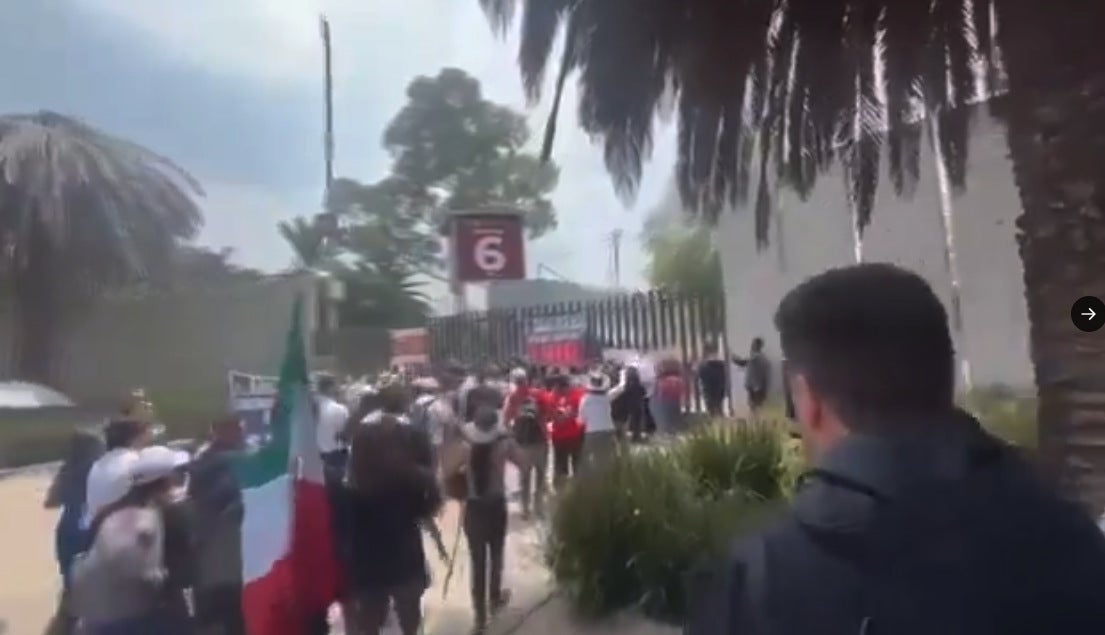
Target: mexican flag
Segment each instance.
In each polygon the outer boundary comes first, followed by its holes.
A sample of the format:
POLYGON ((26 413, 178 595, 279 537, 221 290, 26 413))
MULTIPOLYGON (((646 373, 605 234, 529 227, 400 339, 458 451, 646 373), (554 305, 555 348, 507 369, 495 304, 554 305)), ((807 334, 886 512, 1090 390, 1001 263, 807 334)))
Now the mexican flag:
POLYGON ((338 571, 334 550, 329 503, 324 485, 322 465, 315 438, 315 423, 301 320, 301 301, 296 301, 279 378, 276 403, 270 425, 270 441, 238 463, 245 515, 242 523, 243 609, 249 635, 301 635, 310 619, 324 614, 338 594, 338 571))

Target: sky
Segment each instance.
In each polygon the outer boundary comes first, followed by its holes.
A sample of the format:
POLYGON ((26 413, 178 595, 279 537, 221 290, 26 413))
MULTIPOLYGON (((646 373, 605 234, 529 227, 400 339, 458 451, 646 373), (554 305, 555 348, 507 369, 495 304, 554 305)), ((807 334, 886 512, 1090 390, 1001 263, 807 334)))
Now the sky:
MULTIPOLYGON (((444 66, 459 67, 481 80, 486 97, 529 113, 537 147, 548 108, 547 101, 527 111, 516 64, 516 37, 496 38, 475 0, 39 0, 10 2, 0 26, 0 113, 56 110, 135 141, 174 159, 203 183, 206 195, 200 201, 207 222, 198 241, 211 247, 233 247, 238 263, 268 271, 285 269, 293 255, 275 229, 278 221, 319 211, 324 178, 322 158, 323 88, 318 16, 324 12, 331 22, 335 91, 336 175, 370 182, 386 174, 389 159, 379 145, 383 128, 403 103, 405 87, 414 76, 435 74, 444 66)), ((600 285, 608 282, 609 259, 605 236, 615 228, 623 229, 622 284, 642 287, 644 260, 637 238, 643 218, 667 190, 674 161, 674 132, 669 125, 658 128, 655 151, 634 204, 619 201, 602 163, 602 151, 576 126, 574 85, 566 93, 553 158, 561 167, 560 185, 553 195, 560 229, 527 246, 531 276, 540 262, 571 281, 600 285)))

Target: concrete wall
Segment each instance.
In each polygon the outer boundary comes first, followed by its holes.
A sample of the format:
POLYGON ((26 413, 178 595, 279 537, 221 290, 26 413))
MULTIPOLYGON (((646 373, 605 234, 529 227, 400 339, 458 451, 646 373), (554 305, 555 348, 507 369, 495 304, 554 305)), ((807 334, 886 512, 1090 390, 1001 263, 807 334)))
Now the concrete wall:
MULTIPOLYGON (((129 297, 103 298, 63 331, 59 351, 57 388, 78 402, 95 404, 118 399, 131 388, 141 385, 173 411, 205 412, 225 404, 227 370, 233 369, 270 375, 278 372, 295 296, 303 293, 309 356, 317 317, 318 282, 312 276, 275 276, 256 280, 240 281, 217 287, 129 297)), ((0 342, 11 341, 11 321, 0 312, 0 342)))
MULTIPOLYGON (((971 377, 975 386, 998 383, 1024 388, 1033 384, 1027 341, 1028 323, 1024 301, 1022 269, 1016 247, 1014 220, 1021 210, 1004 141, 1004 126, 983 116, 973 131, 967 193, 952 199, 952 226, 961 288, 962 330, 956 334, 956 350, 969 361, 971 377)), ((727 326, 730 346, 742 351, 753 336, 763 336, 776 357, 780 347, 771 319, 782 294, 804 279, 828 268, 856 262, 851 215, 839 170, 823 175, 809 200, 802 202, 791 191, 779 194, 769 248, 756 252, 751 211, 741 210, 724 216, 718 227, 726 293, 727 326)), ((944 238, 937 171, 930 147, 925 142, 921 156, 922 176, 912 199, 897 199, 888 180, 880 183, 873 219, 861 242, 864 261, 887 261, 912 269, 926 278, 951 312, 952 285, 944 254, 944 238)))

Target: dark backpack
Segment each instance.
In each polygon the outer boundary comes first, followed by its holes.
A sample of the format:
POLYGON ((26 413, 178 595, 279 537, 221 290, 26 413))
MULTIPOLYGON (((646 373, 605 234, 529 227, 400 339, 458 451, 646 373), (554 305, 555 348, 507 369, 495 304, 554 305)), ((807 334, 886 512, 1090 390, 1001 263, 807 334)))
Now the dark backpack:
POLYGON ((513 431, 516 442, 521 445, 532 445, 542 443, 545 437, 544 424, 541 420, 540 413, 540 408, 536 398, 531 393, 524 400, 519 407, 513 423, 513 431))

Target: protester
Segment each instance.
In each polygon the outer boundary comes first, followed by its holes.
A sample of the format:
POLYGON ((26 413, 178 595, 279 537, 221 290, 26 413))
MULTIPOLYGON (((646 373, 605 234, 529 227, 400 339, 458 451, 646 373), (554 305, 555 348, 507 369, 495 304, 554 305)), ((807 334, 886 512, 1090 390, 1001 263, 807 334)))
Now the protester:
POLYGON ((711 417, 721 417, 723 413, 723 406, 728 387, 727 363, 718 356, 718 347, 716 343, 712 342, 705 347, 705 357, 698 366, 697 372, 699 384, 705 405, 707 415, 711 417))
POLYGON ((682 400, 684 395, 685 385, 683 376, 684 372, 682 367, 678 360, 672 359, 664 359, 657 366, 657 375, 652 394, 649 399, 649 406, 659 432, 666 435, 674 435, 682 430, 682 400))
POLYGON ((510 593, 502 584, 505 540, 507 527, 507 507, 504 477, 506 462, 514 463, 522 472, 527 470, 525 454, 506 428, 500 423, 499 414, 491 408, 484 408, 477 412, 474 421, 465 424, 462 433, 465 440, 446 460, 444 467, 447 474, 465 473, 467 481, 463 525, 471 559, 471 591, 475 625, 473 633, 485 632, 489 615, 496 613, 509 602, 510 593))
POLYGON ((208 443, 197 452, 190 466, 188 490, 195 524, 195 547, 196 559, 194 607, 197 628, 200 632, 221 635, 245 635, 245 625, 242 610, 242 554, 241 531, 244 509, 240 483, 235 473, 233 461, 245 448, 244 424, 238 417, 229 416, 212 423, 208 443))
POLYGON ((464 422, 474 421, 475 413, 483 409, 499 410, 503 407, 504 393, 489 380, 494 373, 494 369, 489 368, 478 370, 473 376, 473 382, 462 394, 464 422))
POLYGON ((317 408, 317 444, 324 466, 331 477, 342 474, 347 456, 347 451, 341 437, 350 415, 348 408, 339 401, 340 391, 334 376, 324 375, 317 380, 315 404, 317 408))
POLYGON ((82 524, 87 494, 87 477, 92 464, 104 454, 104 442, 97 433, 87 430, 77 430, 71 437, 66 455, 48 490, 44 504, 47 509, 62 508, 55 530, 55 553, 62 579, 63 594, 54 619, 57 628, 66 633, 70 632, 74 624, 71 613, 68 609, 67 597, 70 584, 70 572, 72 563, 77 555, 85 550, 87 532, 82 524))
POLYGON ((348 478, 350 513, 348 577, 357 607, 354 628, 361 635, 378 635, 387 618, 389 606, 393 604, 403 635, 416 635, 421 625, 421 597, 430 582, 422 544, 422 524, 438 512, 441 500, 432 466, 431 449, 426 437, 388 412, 371 424, 358 426, 351 442, 348 478))
POLYGON ((184 592, 191 573, 180 568, 190 562, 189 543, 178 539, 187 529, 178 526, 181 494, 180 470, 188 464, 188 454, 161 446, 153 446, 142 450, 128 466, 127 480, 132 486, 123 496, 98 511, 90 527, 90 548, 74 562, 72 573, 72 603, 83 633, 89 635, 183 635, 191 632, 184 592))
POLYGON ((733 362, 744 369, 744 386, 747 397, 747 404, 752 418, 757 418, 768 397, 771 374, 771 366, 764 351, 764 340, 760 337, 754 337, 751 343, 749 356, 745 358, 733 356, 733 362))
POLYGON ((927 635, 938 633, 973 635, 1105 633, 1105 539, 1088 513, 1043 485, 1021 453, 987 433, 974 418, 956 408, 954 351, 944 306, 922 278, 890 264, 867 264, 831 270, 805 281, 784 297, 775 315, 798 422, 812 469, 791 504, 790 513, 761 534, 738 541, 722 567, 696 577, 689 593, 692 603, 685 632, 691 635, 738 633, 742 635, 832 633, 927 635))
POLYGON ((598 368, 589 375, 587 391, 581 398, 579 409, 579 419, 585 433, 583 445, 584 455, 583 463, 589 467, 606 461, 615 453, 617 442, 617 434, 612 416, 611 399, 616 398, 625 386, 620 384, 612 389, 609 386, 607 375, 598 368))
POLYGON ((579 420, 579 408, 582 397, 582 390, 572 386, 568 377, 564 375, 558 375, 551 378, 550 407, 551 412, 550 439, 553 451, 553 481, 558 490, 562 488, 566 479, 577 472, 583 449, 584 429, 579 420))
POLYGON ((84 523, 86 527, 103 508, 121 499, 131 489, 130 474, 131 466, 138 457, 138 451, 147 445, 152 437, 151 425, 146 421, 134 419, 125 419, 110 421, 104 429, 104 437, 107 451, 93 463, 88 472, 84 523))
POLYGON ((525 369, 517 368, 510 373, 514 388, 506 399, 502 418, 510 427, 515 440, 526 457, 526 469, 520 473, 521 502, 523 518, 528 519, 533 512, 542 517, 548 484, 548 457, 549 449, 547 427, 551 418, 549 399, 545 392, 532 385, 525 369))
POLYGON ((629 436, 631 441, 638 442, 643 441, 646 433, 646 421, 647 399, 646 390, 640 379, 638 368, 631 366, 626 366, 622 368, 619 384, 622 388, 619 393, 612 397, 611 411, 616 424, 620 422, 621 428, 629 436))

